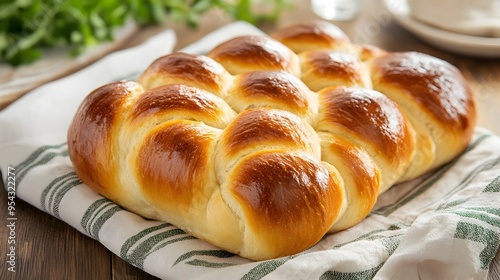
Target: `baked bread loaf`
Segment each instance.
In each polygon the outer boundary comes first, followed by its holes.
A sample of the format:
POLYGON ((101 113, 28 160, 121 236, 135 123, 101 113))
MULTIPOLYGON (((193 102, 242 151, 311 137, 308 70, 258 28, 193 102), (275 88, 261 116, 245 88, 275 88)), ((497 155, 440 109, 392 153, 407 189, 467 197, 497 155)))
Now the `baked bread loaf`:
POLYGON ((339 28, 327 22, 313 22, 284 28, 269 36, 240 36, 222 43, 204 55, 176 52, 157 59, 134 81, 118 81, 101 87, 89 94, 78 109, 68 131, 69 154, 77 174, 86 185, 125 208, 145 217, 169 222, 197 237, 226 250, 253 260, 262 260, 298 253, 317 243, 325 234, 345 229, 358 223, 369 214, 379 195, 397 183, 415 178, 450 161, 464 150, 470 141, 476 121, 476 110, 473 96, 462 74, 448 62, 420 53, 390 53, 375 47, 354 45, 339 28))

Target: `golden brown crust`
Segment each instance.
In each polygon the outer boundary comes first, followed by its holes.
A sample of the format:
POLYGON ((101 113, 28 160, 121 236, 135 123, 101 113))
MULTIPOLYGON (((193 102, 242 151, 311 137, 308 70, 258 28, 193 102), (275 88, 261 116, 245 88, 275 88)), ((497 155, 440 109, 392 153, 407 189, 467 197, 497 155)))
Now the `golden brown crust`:
POLYGON ((294 52, 298 53, 311 50, 326 49, 332 50, 342 48, 350 44, 350 40, 342 30, 336 26, 322 21, 317 21, 313 22, 309 22, 301 23, 285 27, 271 35, 272 37, 291 48, 294 52))
POLYGON ((381 171, 376 165, 368 153, 360 146, 354 144, 349 139, 345 139, 340 136, 336 136, 326 133, 319 133, 322 140, 322 159, 336 167, 344 181, 345 193, 347 201, 347 206, 345 211, 339 220, 338 219, 329 231, 334 232, 348 228, 360 222, 369 214, 376 202, 379 194, 381 183, 381 171))
POLYGON ((273 108, 286 110, 304 118, 308 118, 317 111, 315 101, 309 88, 298 78, 284 71, 257 71, 243 74, 236 76, 233 86, 230 90, 226 99, 233 108, 240 112, 248 108, 267 106, 273 108))
POLYGON ((274 34, 275 39, 265 36, 246 36, 236 37, 217 46, 205 56, 178 52, 159 58, 138 79, 139 83, 122 81, 98 88, 87 97, 77 111, 68 131, 68 151, 77 175, 91 188, 124 207, 145 217, 169 222, 199 238, 234 253, 253 260, 262 260, 294 254, 313 246, 325 233, 343 230, 360 222, 369 214, 379 195, 395 184, 426 173, 455 157, 464 150, 472 135, 476 118, 476 110, 472 94, 460 72, 447 62, 418 53, 390 53, 372 46, 356 46, 336 27, 326 22, 317 22, 283 29, 274 34))
POLYGON ((190 208, 201 200, 208 200, 208 194, 205 188, 211 185, 206 182, 207 175, 211 170, 211 148, 215 141, 217 136, 214 132, 206 129, 200 123, 182 120, 174 120, 165 123, 151 131, 142 141, 135 167, 136 177, 146 199, 154 205, 161 207, 164 212, 181 213, 188 213, 190 208))
POLYGON ((121 81, 103 86, 90 93, 80 106, 78 110, 79 112, 72 121, 68 131, 68 151, 77 174, 84 182, 97 191, 107 196, 114 197, 113 190, 108 187, 115 185, 114 178, 106 175, 104 170, 112 170, 115 168, 114 153, 113 149, 107 149, 108 143, 113 141, 116 133, 118 124, 126 108, 127 99, 142 88, 139 84, 132 82, 121 81))
POLYGON ((233 75, 254 71, 264 70, 273 71, 284 71, 296 75, 299 73, 298 59, 295 54, 285 46, 267 36, 240 36, 229 40, 220 44, 210 51, 207 55, 221 64, 233 75))
POLYGON ((390 84, 399 88, 404 94, 408 94, 414 100, 431 113, 437 121, 442 122, 447 126, 458 127, 462 130, 469 130, 471 126, 471 122, 469 121, 471 110, 475 108, 471 96, 470 90, 465 80, 456 68, 450 64, 436 58, 419 53, 391 53, 384 56, 380 56, 372 62, 378 77, 377 82, 382 83, 390 84))
POLYGON ((191 113, 209 115, 217 115, 220 109, 217 98, 198 89, 198 88, 181 85, 168 85, 150 90, 138 99, 133 108, 132 115, 133 118, 148 118, 159 112, 166 111, 172 111, 185 110, 191 113))
POLYGON ((205 56, 185 53, 181 52, 176 52, 159 58, 150 65, 147 70, 142 73, 138 80, 144 87, 148 89, 170 84, 182 84, 194 86, 208 91, 217 95, 222 96, 228 86, 229 74, 224 67, 210 58, 205 56))
MULTIPOLYGON (((400 151, 403 154, 408 154, 413 148, 408 139, 411 135, 406 124, 406 120, 399 110, 396 104, 382 94, 376 91, 359 88, 336 87, 324 90, 320 93, 323 106, 323 113, 319 123, 331 123, 331 124, 353 132, 360 138, 372 144, 382 157, 392 158, 393 164, 399 164, 399 158, 392 156, 400 151)), ((316 129, 321 130, 323 127, 318 125, 316 129)))
POLYGON ((309 51, 300 54, 302 75, 301 78, 308 87, 313 91, 317 91, 330 86, 350 86, 371 87, 370 77, 365 67, 357 57, 352 54, 335 52, 327 50, 321 50, 319 51, 309 51))
POLYGON ((343 200, 343 192, 339 181, 327 167, 318 160, 301 154, 291 153, 278 153, 260 152, 252 156, 248 157, 233 169, 234 173, 230 175, 234 178, 230 184, 230 191, 241 210, 248 235, 253 235, 256 243, 261 244, 263 248, 270 248, 272 256, 283 256, 306 249, 319 241, 331 226, 342 208, 343 200))
POLYGON ((296 147, 307 148, 314 144, 313 142, 316 135, 314 131, 298 117, 286 111, 263 108, 256 108, 247 110, 239 114, 235 119, 228 127, 223 135, 221 140, 227 154, 231 156, 245 148, 257 144, 266 147, 285 147, 292 150, 296 147))
POLYGON ((231 108, 220 98, 201 89, 190 86, 173 84, 155 88, 147 91, 138 98, 131 111, 131 120, 137 122, 146 121, 152 118, 164 116, 163 118, 190 119, 202 121, 212 126, 220 128, 226 127, 228 123, 235 115, 231 108))
POLYGON ((319 158, 320 156, 319 138, 313 129, 308 124, 298 117, 286 111, 266 108, 253 108, 245 111, 239 114, 228 126, 222 133, 218 144, 216 160, 219 182, 224 182, 223 174, 234 165, 236 161, 253 152, 263 150, 277 150, 302 151, 319 158))
MULTIPOLYGON (((437 151, 425 151, 429 144, 420 144, 423 155, 431 153, 428 164, 422 165, 424 169, 436 167, 448 161, 467 146, 473 133, 476 121, 476 109, 473 95, 463 76, 454 66, 440 59, 419 53, 411 52, 407 53, 389 53, 371 60, 373 85, 391 98, 397 101, 410 119, 415 129, 419 131, 421 141, 427 142, 431 141, 433 146, 442 146, 437 151)), ((423 171, 418 171, 416 176, 420 175, 423 171)))
POLYGON ((372 157, 380 170, 385 170, 379 191, 384 191, 395 183, 406 170, 414 155, 414 135, 407 120, 400 110, 397 104, 378 91, 361 88, 339 87, 325 89, 319 92, 321 106, 317 125, 315 127, 316 131, 327 132, 345 137, 355 144, 361 145, 372 157))
POLYGON ((366 44, 362 44, 364 45, 360 45, 359 55, 359 59, 362 61, 366 61, 372 58, 373 58, 384 55, 387 53, 386 51, 382 49, 372 45, 366 44))

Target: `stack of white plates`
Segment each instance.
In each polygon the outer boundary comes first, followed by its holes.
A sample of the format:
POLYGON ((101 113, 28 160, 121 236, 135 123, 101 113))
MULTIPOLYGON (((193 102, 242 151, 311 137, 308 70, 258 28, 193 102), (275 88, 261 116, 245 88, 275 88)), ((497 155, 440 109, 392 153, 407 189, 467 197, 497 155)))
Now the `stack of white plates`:
POLYGON ((411 16, 408 4, 408 0, 384 0, 385 6, 391 13, 396 21, 402 26, 424 41, 438 48, 460 54, 481 57, 500 58, 500 38, 496 37, 486 37, 463 34, 449 31, 432 26, 415 19, 411 16))

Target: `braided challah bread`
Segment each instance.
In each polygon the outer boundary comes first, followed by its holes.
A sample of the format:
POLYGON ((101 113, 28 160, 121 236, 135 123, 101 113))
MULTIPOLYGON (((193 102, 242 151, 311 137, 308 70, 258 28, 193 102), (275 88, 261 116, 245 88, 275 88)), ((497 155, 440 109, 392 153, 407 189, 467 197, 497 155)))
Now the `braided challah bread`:
POLYGON ((86 185, 125 208, 145 217, 169 222, 197 237, 231 252, 253 260, 262 260, 298 253, 317 243, 325 234, 345 229, 358 223, 370 213, 379 195, 397 183, 415 178, 446 163, 463 151, 470 141, 476 121, 476 111, 472 93, 460 72, 447 62, 421 53, 391 53, 375 47, 354 45, 339 28, 323 21, 286 27, 269 36, 240 36, 224 42, 203 55, 176 52, 157 59, 134 81, 121 81, 102 86, 89 94, 80 106, 68 130, 69 154, 77 174, 86 185))

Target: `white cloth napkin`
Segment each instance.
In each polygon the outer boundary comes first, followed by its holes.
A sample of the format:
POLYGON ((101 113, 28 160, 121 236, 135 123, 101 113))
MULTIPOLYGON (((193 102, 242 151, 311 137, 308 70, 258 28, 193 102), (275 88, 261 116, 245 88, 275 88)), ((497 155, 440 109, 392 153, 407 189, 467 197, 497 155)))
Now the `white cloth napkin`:
MULTIPOLYGON (((64 221, 84 234, 96 239, 121 258, 155 276, 166 279, 433 279, 486 279, 491 262, 500 246, 500 138, 483 129, 477 129, 470 147, 452 162, 421 178, 394 187, 382 195, 372 213, 361 223, 347 230, 326 236, 316 245, 297 255, 259 262, 253 262, 234 255, 192 237, 168 223, 147 220, 125 210, 86 187, 76 176, 67 154, 66 132, 77 106, 91 90, 106 83, 126 78, 133 79, 157 57, 170 51, 174 42, 174 35, 168 30, 138 47, 112 54, 80 72, 36 89, 0 113, 0 166, 5 180, 9 168, 15 173, 17 197, 64 221)), ((263 33, 249 24, 238 22, 218 30, 184 50, 195 53, 204 53, 220 42, 237 35, 263 33)))

